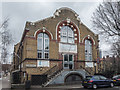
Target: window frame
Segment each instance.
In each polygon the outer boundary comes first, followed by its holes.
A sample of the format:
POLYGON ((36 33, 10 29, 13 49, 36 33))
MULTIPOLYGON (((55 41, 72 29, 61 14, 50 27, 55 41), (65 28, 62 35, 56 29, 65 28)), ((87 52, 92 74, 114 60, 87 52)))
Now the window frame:
POLYGON ((93 52, 92 48, 92 44, 91 40, 87 39, 85 41, 85 60, 88 61, 92 61, 93 59, 92 52, 93 52), (86 51, 87 51, 87 52, 86 53, 86 51))
POLYGON ((67 26, 63 26, 61 29, 60 40, 60 42, 64 43, 68 43, 73 44, 75 43, 74 37, 75 38, 73 29, 71 27, 67 26), (72 33, 73 34, 70 33, 71 31, 72 33), (65 41, 64 39, 65 37, 65 41), (65 32, 65 30, 66 30, 66 31, 65 32), (65 33, 67 34, 64 34, 65 33), (69 35, 70 34, 72 35, 69 35), (62 39, 63 39, 63 40, 62 41, 62 39), (70 40, 71 39, 73 40, 70 40), (71 41, 73 42, 70 42, 71 41))
POLYGON ((48 35, 45 33, 40 33, 37 35, 42 34, 42 36, 40 38, 39 36, 37 37, 37 58, 40 59, 49 59, 49 44, 50 40, 48 35), (41 44, 42 43, 42 45, 41 46, 42 46, 42 50, 40 50, 38 46, 39 46, 41 45, 39 45, 38 44, 39 43, 41 44), (41 58, 38 57, 38 53, 42 53, 42 54, 41 58), (45 49, 46 43, 48 43, 48 49, 45 49), (45 58, 45 53, 48 53, 48 58, 45 58), (39 40, 38 39, 42 39, 40 40, 43 41, 40 43, 40 42, 38 42, 39 40), (45 41, 48 40, 48 42, 45 41), (47 36, 47 37, 46 38, 46 36, 47 36))

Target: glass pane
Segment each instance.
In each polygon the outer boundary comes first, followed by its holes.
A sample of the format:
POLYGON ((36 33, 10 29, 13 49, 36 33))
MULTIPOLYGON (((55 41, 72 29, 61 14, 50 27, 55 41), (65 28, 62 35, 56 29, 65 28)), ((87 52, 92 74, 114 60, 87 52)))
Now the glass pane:
POLYGON ((37 41, 37 48, 38 50, 42 50, 43 42, 42 43, 42 38, 38 38, 37 41))
POLYGON ((92 44, 90 40, 85 40, 85 53, 86 57, 85 58, 86 60, 90 60, 91 62, 92 58, 92 44))
POLYGON ((69 26, 64 26, 61 28, 62 32, 67 32, 67 27, 69 26))
POLYGON ((101 81, 102 80, 106 80, 107 78, 103 76, 100 76, 101 81))
POLYGON ((61 42, 67 42, 67 37, 61 37, 61 42))
POLYGON ((99 77, 100 76, 94 76, 95 81, 96 80, 100 80, 99 77))
POLYGON ((68 39, 68 43, 74 43, 74 38, 70 37, 68 39))
POLYGON ((68 37, 74 37, 74 33, 72 29, 70 28, 68 28, 68 37))
POLYGON ((49 48, 49 39, 45 39, 45 50, 48 50, 49 48))
POLYGON ((48 35, 44 33, 44 38, 49 38, 48 35))
POLYGON ((39 61, 39 65, 42 65, 41 61, 39 61))
POLYGON ((43 37, 43 33, 41 33, 37 35, 39 36, 37 37, 43 37))
POLYGON ((87 58, 87 55, 85 55, 85 60, 89 60, 87 58))
POLYGON ((42 53, 40 52, 38 52, 38 58, 42 58, 42 53))
POLYGON ((61 29, 61 42, 72 43, 74 43, 74 40, 72 38, 74 38, 74 34, 73 30, 69 27, 67 26, 63 26, 61 29), (68 38, 71 38, 71 39, 68 40, 68 38))
POLYGON ((69 61, 73 61, 73 55, 69 55, 69 61))
POLYGON ((89 58, 90 61, 92 61, 92 55, 90 55, 89 58))
POLYGON ((49 53, 45 53, 45 59, 48 59, 49 57, 49 53))
POLYGON ((64 61, 68 61, 68 55, 64 55, 64 61))
POLYGON ((68 67, 68 64, 64 64, 64 67, 68 67))
POLYGON ((67 36, 67 32, 63 32, 61 33, 62 35, 60 36, 67 36))
POLYGON ((86 76, 86 80, 88 80, 92 79, 92 76, 86 76))

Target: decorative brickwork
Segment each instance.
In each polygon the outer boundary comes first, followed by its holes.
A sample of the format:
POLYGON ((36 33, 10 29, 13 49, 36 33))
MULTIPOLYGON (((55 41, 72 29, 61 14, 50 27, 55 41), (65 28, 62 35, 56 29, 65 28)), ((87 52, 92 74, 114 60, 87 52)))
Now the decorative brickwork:
MULTIPOLYGON (((58 72, 65 68, 64 67, 68 65, 69 68, 66 68, 74 71, 75 70, 79 70, 83 69, 87 70, 85 66, 85 40, 88 39, 92 41, 92 54, 93 60, 89 62, 91 62, 95 63, 97 58, 99 54, 97 49, 96 48, 98 45, 99 47, 98 40, 98 35, 96 35, 81 22, 78 16, 73 10, 66 8, 61 8, 55 12, 53 17, 51 17, 35 22, 26 22, 25 31, 24 29, 23 35, 21 39, 20 43, 14 46, 14 52, 21 58, 19 58, 15 55, 13 59, 13 65, 14 63, 13 71, 16 70, 18 70, 21 65, 21 70, 26 72, 26 77, 24 78, 31 80, 32 75, 38 75, 51 74, 47 76, 49 76, 56 72, 58 72), (47 59, 38 58, 38 53, 37 48, 38 46, 37 37, 39 33, 46 33, 49 37, 49 58, 47 59), (61 35, 61 30, 62 26, 68 26, 73 30, 74 34, 74 43, 64 43, 60 42, 61 38, 60 33, 61 35), (48 64, 47 66, 41 65, 40 66, 37 64, 43 64, 48 64), (66 64, 65 58, 66 60, 66 56, 68 61, 66 64), (66 46, 67 47, 62 47, 62 46, 66 46), (66 48, 70 47, 69 48, 69 49, 66 48)), ((44 45, 40 43, 39 43, 39 45, 44 45)))

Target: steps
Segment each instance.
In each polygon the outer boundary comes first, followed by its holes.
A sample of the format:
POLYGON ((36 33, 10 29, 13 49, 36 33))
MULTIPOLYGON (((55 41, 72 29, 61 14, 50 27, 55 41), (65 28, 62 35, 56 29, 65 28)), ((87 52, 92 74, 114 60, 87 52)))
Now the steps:
POLYGON ((63 69, 61 70, 56 72, 51 76, 49 76, 47 82, 46 81, 43 85, 42 83, 42 86, 45 87, 48 85, 49 85, 49 84, 53 79, 61 74, 64 70, 63 69))
MULTIPOLYGON (((57 84, 52 82, 56 82, 54 81, 59 79, 57 78, 61 79, 63 78, 59 75, 63 75, 63 74, 66 70, 63 69, 63 67, 62 63, 58 66, 56 65, 51 68, 51 69, 44 73, 47 74, 47 81, 41 85, 43 86, 41 87, 45 87, 52 83, 53 84, 57 84)), ((86 73, 88 74, 86 75, 93 75, 94 73, 93 69, 91 68, 88 69, 82 66, 82 65, 76 70, 68 70, 68 72, 73 72, 77 71, 82 70, 86 73)), ((58 80, 58 82, 59 82, 59 81, 58 80)), ((63 81, 63 83, 64 83, 64 82, 63 81)))
POLYGON ((87 68, 86 68, 81 65, 80 64, 80 68, 84 69, 87 73, 89 75, 94 75, 94 71, 91 67, 87 68))
POLYGON ((58 65, 56 65, 51 68, 51 69, 44 73, 45 74, 49 75, 47 77, 47 81, 41 85, 44 87, 47 86, 52 80, 54 78, 61 74, 61 73, 63 70, 63 68, 62 63, 57 66, 58 65))

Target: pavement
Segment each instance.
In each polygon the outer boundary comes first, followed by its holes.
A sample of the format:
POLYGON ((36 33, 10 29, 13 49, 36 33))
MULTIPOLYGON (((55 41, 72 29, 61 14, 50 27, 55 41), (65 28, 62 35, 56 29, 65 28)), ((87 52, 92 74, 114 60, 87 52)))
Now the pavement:
POLYGON ((2 89, 2 77, 0 80, 0 90, 2 89))
POLYGON ((11 88, 10 79, 10 74, 6 75, 8 76, 2 77, 2 80, 0 80, 0 90, 3 88, 11 88))
MULTIPOLYGON (((31 88, 27 90, 92 90, 94 89, 84 89, 81 84, 77 84, 75 85, 54 85, 46 87, 35 86, 31 86, 31 88)), ((11 89, 10 79, 10 75, 6 76, 8 77, 3 77, 1 81, 0 79, 0 90, 2 89, 3 90, 26 90, 25 88, 21 88, 11 89)), ((116 86, 113 88, 100 88, 97 90, 120 90, 120 86, 116 86)))
MULTIPOLYGON (((54 89, 71 89, 78 88, 82 88, 82 85, 80 84, 75 84, 77 85, 70 84, 72 85, 54 85, 46 87, 43 87, 47 89, 49 88, 54 89)), ((31 86, 31 90, 32 89, 42 88, 41 86, 31 86)))

